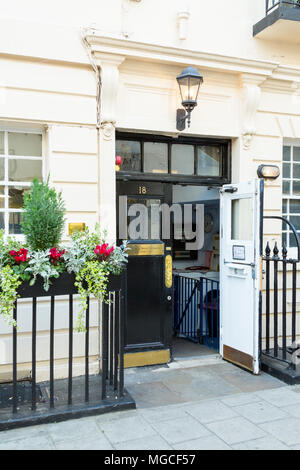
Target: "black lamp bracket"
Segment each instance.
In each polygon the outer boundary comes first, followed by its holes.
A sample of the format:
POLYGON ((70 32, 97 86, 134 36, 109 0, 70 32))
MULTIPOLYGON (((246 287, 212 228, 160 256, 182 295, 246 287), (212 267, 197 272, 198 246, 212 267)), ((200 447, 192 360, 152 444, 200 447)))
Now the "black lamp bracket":
POLYGON ((178 131, 182 131, 185 130, 186 126, 186 120, 188 120, 188 127, 190 127, 191 119, 191 112, 190 110, 186 112, 185 109, 180 108, 178 109, 177 110, 176 124, 176 128, 178 131))

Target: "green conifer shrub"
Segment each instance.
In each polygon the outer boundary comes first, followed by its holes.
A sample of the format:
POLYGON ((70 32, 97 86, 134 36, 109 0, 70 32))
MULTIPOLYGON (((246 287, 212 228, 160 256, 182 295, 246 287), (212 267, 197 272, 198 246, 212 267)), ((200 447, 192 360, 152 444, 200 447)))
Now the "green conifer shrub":
POLYGON ((47 182, 39 182, 38 179, 34 179, 29 193, 24 195, 24 213, 22 225, 22 229, 26 239, 27 243, 31 249, 36 251, 49 249, 58 246, 61 240, 63 232, 65 220, 65 205, 60 192, 59 193, 53 188, 49 187, 49 177, 47 182))

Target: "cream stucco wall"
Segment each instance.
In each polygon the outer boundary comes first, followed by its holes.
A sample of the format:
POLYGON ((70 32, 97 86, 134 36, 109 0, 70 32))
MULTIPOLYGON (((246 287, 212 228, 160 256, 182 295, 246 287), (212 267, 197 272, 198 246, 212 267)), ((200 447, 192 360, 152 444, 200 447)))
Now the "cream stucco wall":
MULTIPOLYGON (((91 227, 99 220, 104 221, 113 239, 115 230, 114 195, 114 129, 165 134, 176 136, 175 113, 181 103, 175 78, 185 65, 195 65, 204 76, 197 109, 193 112, 191 129, 184 131, 188 135, 226 137, 232 139, 232 179, 236 182, 255 177, 257 167, 262 161, 281 165, 283 140, 300 138, 300 110, 299 101, 300 77, 299 38, 295 38, 294 44, 275 41, 265 41, 252 38, 252 26, 264 16, 265 0, 217 0, 210 2, 203 0, 109 0, 53 0, 47 4, 38 0, 12 0, 1 5, 0 34, 0 126, 45 130, 45 170, 54 186, 62 190, 67 205, 67 222, 84 222, 91 227), (102 75, 102 104, 98 132, 96 99, 97 89, 96 75, 91 63, 100 68, 102 75), (82 37, 88 38, 85 46, 82 37)), ((41 359, 40 369, 41 377, 48 357, 48 303, 42 300, 38 328, 38 355, 41 359)), ((20 338, 19 358, 28 374, 30 367, 30 324, 27 304, 20 314, 20 338)), ((56 325, 57 332, 56 358, 61 361, 61 375, 65 370, 67 335, 64 301, 62 299, 56 325)), ((0 319, 0 373, 10 371, 11 353, 11 339, 9 330, 0 319)), ((266 187, 265 211, 267 215, 281 215, 281 179, 266 187)), ((98 309, 95 303, 92 316, 91 354, 93 362, 98 356, 98 309)), ((272 240, 280 239, 280 223, 268 222, 265 227, 265 237, 272 240)), ((75 334, 75 352, 80 362, 82 337, 75 334)))

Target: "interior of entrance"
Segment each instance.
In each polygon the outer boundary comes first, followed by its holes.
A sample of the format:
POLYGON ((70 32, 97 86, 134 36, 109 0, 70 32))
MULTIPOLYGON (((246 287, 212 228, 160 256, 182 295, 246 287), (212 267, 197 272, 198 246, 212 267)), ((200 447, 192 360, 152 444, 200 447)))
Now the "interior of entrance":
MULTIPOLYGON (((133 134, 121 132, 117 134, 116 147, 117 207, 118 243, 127 238, 129 246, 127 272, 127 304, 125 352, 130 364, 142 365, 167 363, 172 357, 197 356, 216 352, 218 348, 219 324, 219 278, 218 274, 219 254, 219 188, 231 180, 231 141, 222 139, 181 136, 174 138, 169 136, 145 134, 133 134), (162 216, 162 205, 168 208, 175 203, 183 205, 185 203, 204 204, 204 223, 198 224, 204 231, 204 243, 200 250, 187 249, 185 237, 173 237, 177 229, 174 222, 172 231, 172 212, 167 216, 162 216), (170 229, 167 235, 164 231, 163 220, 170 229), (172 273, 172 256, 175 269, 172 273)), ((197 215, 196 211, 191 213, 191 226, 187 229, 194 232, 197 215)))
POLYGON ((202 248, 198 250, 186 250, 186 239, 183 235, 182 239, 176 239, 176 225, 174 221, 173 240, 174 309, 173 320, 173 339, 172 346, 174 358, 196 357, 211 354, 215 354, 219 347, 219 238, 220 216, 219 188, 210 186, 201 186, 173 185, 172 192, 172 202, 182 205, 187 204, 193 205, 192 218, 189 222, 195 230, 196 220, 196 204, 204 205, 204 242, 202 248))

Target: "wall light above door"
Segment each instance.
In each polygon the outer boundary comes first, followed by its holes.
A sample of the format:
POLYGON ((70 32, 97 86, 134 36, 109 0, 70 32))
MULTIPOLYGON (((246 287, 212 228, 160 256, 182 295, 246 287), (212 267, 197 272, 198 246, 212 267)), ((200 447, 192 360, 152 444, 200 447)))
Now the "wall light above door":
POLYGON ((185 68, 177 78, 182 100, 182 105, 184 109, 177 109, 177 122, 176 126, 177 130, 182 131, 186 128, 186 119, 188 124, 188 127, 190 127, 191 121, 191 113, 197 105, 197 101, 200 87, 203 82, 203 77, 199 73, 196 68, 190 66, 185 68))

